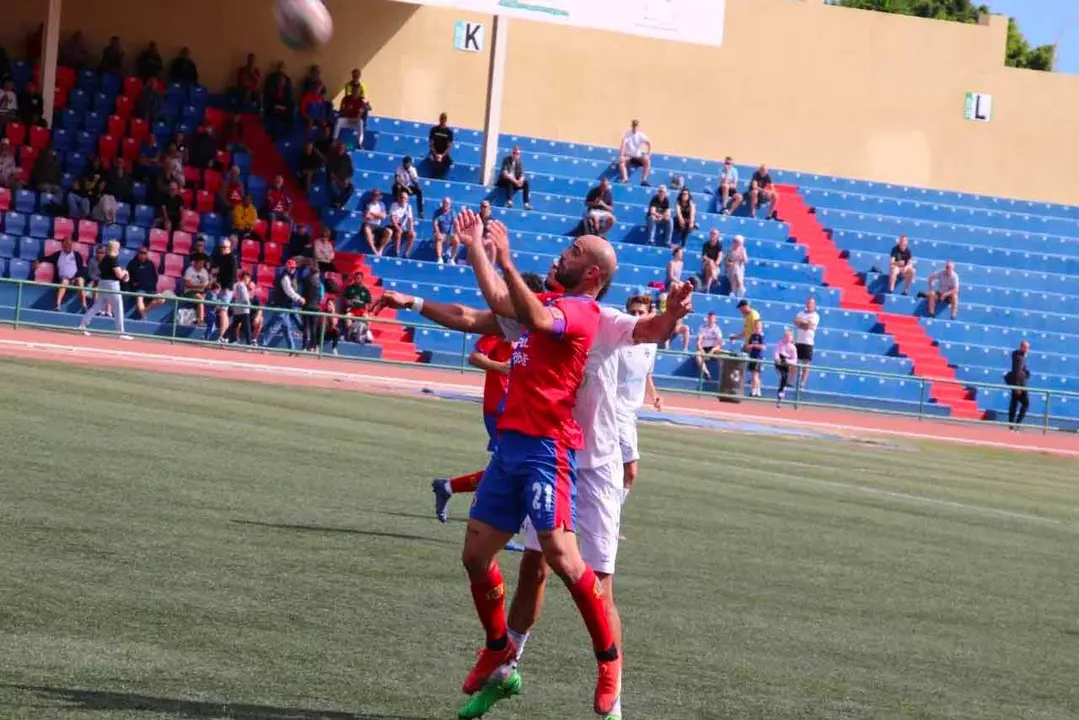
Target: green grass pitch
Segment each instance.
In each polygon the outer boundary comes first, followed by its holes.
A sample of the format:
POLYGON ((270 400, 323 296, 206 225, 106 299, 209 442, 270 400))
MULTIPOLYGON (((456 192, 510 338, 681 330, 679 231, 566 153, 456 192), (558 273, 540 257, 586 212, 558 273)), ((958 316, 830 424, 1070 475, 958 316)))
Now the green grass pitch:
MULTIPOLYGON (((479 409, 468 404, 5 360, 0 378, 0 719, 265 718, 269 720, 400 720, 455 717, 462 682, 482 637, 458 560, 468 500, 455 499, 452 522, 441 526, 432 517, 430 477, 476 469, 486 460, 479 409)), ((644 458, 638 487, 627 505, 616 592, 626 625, 626 718, 1077 718, 1079 710, 1079 463, 1047 457, 915 442, 889 446, 648 426, 640 432, 644 458)), ((588 718, 594 670, 586 634, 564 589, 552 585, 547 610, 527 648, 524 695, 497 709, 489 718, 588 718)), ((501 562, 511 585, 519 555, 503 554, 501 562)))

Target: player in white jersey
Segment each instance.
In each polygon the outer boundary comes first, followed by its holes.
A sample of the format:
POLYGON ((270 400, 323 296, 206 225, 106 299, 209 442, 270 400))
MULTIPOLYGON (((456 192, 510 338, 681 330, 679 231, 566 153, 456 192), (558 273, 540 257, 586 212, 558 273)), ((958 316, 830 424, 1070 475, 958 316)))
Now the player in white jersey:
MULTIPOLYGON (((653 372, 659 345, 648 343, 642 343, 621 349, 619 359, 617 405, 619 437, 623 466, 624 497, 628 495, 637 477, 639 456, 637 437, 637 413, 649 397, 657 412, 662 410, 662 400, 656 390, 653 380, 653 372)), ((638 317, 652 315, 652 299, 650 295, 642 294, 627 299, 627 313, 638 317)))

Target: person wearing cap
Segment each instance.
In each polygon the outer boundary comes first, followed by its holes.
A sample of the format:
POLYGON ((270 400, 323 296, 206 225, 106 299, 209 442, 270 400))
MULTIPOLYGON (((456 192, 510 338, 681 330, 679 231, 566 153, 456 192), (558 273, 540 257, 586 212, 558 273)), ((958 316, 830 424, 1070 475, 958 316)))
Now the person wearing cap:
MULTIPOLYGON (((760 320, 760 315, 752 306, 749 300, 743 299, 738 302, 737 307, 743 318, 743 331, 741 335, 744 344, 748 343, 756 325, 760 320)), ((731 341, 739 340, 739 335, 731 335, 731 341)))
POLYGON ((377 256, 381 256, 383 246, 388 242, 390 231, 384 224, 387 216, 386 208, 382 200, 382 192, 377 188, 371 191, 369 201, 364 211, 363 220, 363 230, 364 236, 371 253, 377 256))
POLYGON ((401 164, 395 171, 394 182, 391 195, 398 197, 402 191, 415 198, 419 217, 424 219, 424 209, 423 196, 418 173, 410 156, 405 156, 401 164))
POLYGON ((283 269, 278 272, 270 295, 269 304, 274 310, 273 315, 263 330, 265 336, 261 343, 265 347, 273 340, 279 326, 282 327, 287 345, 290 351, 295 352, 296 344, 291 331, 291 325, 295 320, 294 307, 304 304, 304 297, 296 290, 296 260, 290 257, 285 263, 283 269))

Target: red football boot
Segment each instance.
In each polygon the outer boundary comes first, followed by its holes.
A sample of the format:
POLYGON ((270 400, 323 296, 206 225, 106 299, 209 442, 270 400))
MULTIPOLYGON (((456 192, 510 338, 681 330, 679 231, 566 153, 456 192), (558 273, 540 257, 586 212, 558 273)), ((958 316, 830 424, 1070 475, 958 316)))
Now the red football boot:
POLYGON ((614 660, 598 662, 598 674, 594 700, 594 711, 599 715, 606 715, 611 712, 620 696, 622 671, 622 658, 620 656, 614 660))
POLYGON ((507 638, 506 646, 500 650, 493 650, 485 648, 479 652, 477 661, 464 682, 462 688, 463 692, 471 695, 483 689, 492 675, 504 664, 511 661, 515 658, 517 650, 512 641, 507 638))

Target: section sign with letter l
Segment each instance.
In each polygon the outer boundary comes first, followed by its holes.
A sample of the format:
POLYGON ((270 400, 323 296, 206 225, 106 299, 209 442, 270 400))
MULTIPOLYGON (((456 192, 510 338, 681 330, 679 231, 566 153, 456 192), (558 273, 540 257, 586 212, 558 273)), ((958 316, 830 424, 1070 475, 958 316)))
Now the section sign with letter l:
POLYGON ((722 44, 726 0, 395 0, 409 3, 456 9, 475 13, 609 31, 686 43, 718 46, 722 44))

